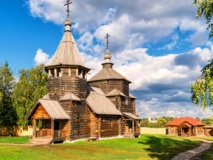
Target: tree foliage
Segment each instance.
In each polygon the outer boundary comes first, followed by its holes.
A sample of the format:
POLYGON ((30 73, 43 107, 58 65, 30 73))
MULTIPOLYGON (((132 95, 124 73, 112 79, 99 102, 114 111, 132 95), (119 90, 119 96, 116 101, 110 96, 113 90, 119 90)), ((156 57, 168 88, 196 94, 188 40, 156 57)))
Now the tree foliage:
POLYGON ((0 68, 0 126, 8 127, 11 126, 16 125, 17 120, 17 116, 16 111, 13 106, 12 103, 12 91, 15 80, 13 75, 11 71, 7 62, 5 62, 5 64, 1 67, 0 68))
POLYGON ((195 82, 191 84, 192 101, 195 105, 199 105, 204 109, 213 104, 213 60, 212 60, 201 70, 202 74, 201 77, 198 78, 195 82))
POLYGON ((213 116, 212 116, 208 118, 203 118, 202 121, 203 123, 209 126, 213 125, 213 116))
POLYGON ((194 0, 194 3, 193 4, 197 6, 196 18, 198 18, 204 16, 204 17, 206 20, 207 25, 208 25, 207 29, 210 30, 209 38, 211 38, 213 35, 213 0, 194 0))
POLYGON ((141 127, 145 127, 156 128, 165 128, 168 122, 172 121, 174 118, 172 117, 159 117, 161 118, 157 118, 157 122, 154 123, 149 121, 148 118, 143 118, 140 124, 141 124, 141 127))
POLYGON ((20 72, 20 76, 19 80, 16 84, 14 88, 13 97, 13 103, 15 107, 19 118, 18 123, 20 125, 24 126, 28 124, 29 123, 27 119, 26 121, 26 117, 31 109, 35 104, 38 100, 40 98, 46 94, 47 92, 47 73, 44 72, 44 65, 39 65, 41 66, 37 66, 28 70, 23 69, 18 72, 20 72))

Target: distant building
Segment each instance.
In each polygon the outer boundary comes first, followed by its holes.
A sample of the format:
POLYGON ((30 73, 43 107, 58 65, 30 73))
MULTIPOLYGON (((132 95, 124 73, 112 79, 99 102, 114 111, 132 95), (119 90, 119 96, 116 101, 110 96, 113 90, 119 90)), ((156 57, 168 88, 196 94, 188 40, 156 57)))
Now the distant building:
MULTIPOLYGON (((65 140, 70 141, 78 139, 91 138, 98 138, 118 136, 135 137, 140 135, 140 119, 136 114, 135 102, 136 97, 129 93, 129 85, 131 82, 125 77, 113 69, 113 64, 111 61, 111 55, 108 49, 108 36, 107 39, 107 49, 104 55, 103 69, 88 81, 87 80, 87 74, 89 73, 90 69, 84 66, 84 64, 79 52, 76 42, 70 30, 72 23, 68 17, 64 23, 65 27, 65 31, 61 41, 49 65, 45 66, 45 70, 48 74, 48 89, 49 93, 37 101, 37 102, 28 115, 28 119, 33 120, 33 138, 32 142, 36 140, 36 138, 49 137, 48 142, 63 141, 65 140)), ((67 0, 67 4, 71 3, 67 0)))
POLYGON ((156 123, 157 122, 156 118, 151 118, 151 114, 149 114, 148 119, 149 122, 152 123, 156 123))
POLYGON ((193 136, 204 135, 205 132, 204 131, 205 124, 198 120, 190 117, 179 117, 181 118, 177 118, 167 124, 168 132, 169 135, 174 135, 186 137, 184 136, 193 136))

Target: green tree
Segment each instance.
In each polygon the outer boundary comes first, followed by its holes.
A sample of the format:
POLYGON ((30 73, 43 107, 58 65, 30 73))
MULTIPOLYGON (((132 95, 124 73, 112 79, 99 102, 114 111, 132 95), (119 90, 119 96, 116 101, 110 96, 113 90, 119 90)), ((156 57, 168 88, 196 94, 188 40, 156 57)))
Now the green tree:
POLYGON ((16 125, 17 120, 17 116, 16 111, 13 106, 12 101, 12 91, 15 81, 14 77, 11 71, 7 62, 5 62, 5 64, 1 67, 0 68, 0 126, 7 127, 13 126, 16 125))
POLYGON ((200 71, 202 72, 201 77, 199 77, 196 81, 191 84, 192 102, 196 105, 198 106, 199 105, 203 108, 205 109, 213 104, 213 60, 212 60, 200 71))
POLYGON ((211 38, 213 35, 213 0, 194 0, 193 4, 197 6, 196 18, 198 18, 204 16, 204 17, 206 20, 207 26, 208 24, 207 29, 210 30, 209 38, 211 38))
POLYGON ((208 118, 203 118, 202 121, 203 123, 210 126, 211 125, 213 125, 213 116, 212 116, 208 118))
POLYGON ((25 70, 23 69, 18 72, 20 72, 20 76, 19 80, 16 84, 14 88, 13 97, 13 103, 16 109, 18 116, 18 124, 24 126, 28 124, 29 124, 29 122, 26 118, 28 114, 31 109, 35 104, 38 100, 40 98, 46 94, 47 92, 47 74, 44 70, 44 65, 39 65, 29 70, 25 70))

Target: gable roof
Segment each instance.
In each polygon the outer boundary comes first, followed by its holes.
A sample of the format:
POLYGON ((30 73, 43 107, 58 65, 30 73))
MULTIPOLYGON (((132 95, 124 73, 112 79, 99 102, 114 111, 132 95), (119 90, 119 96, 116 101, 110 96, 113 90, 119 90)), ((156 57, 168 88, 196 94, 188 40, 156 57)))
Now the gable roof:
POLYGON ((75 96, 73 93, 69 92, 67 93, 59 99, 60 101, 67 100, 80 101, 81 101, 79 97, 75 96))
POLYGON ((124 93, 120 92, 118 89, 113 89, 113 90, 106 94, 106 96, 121 96, 126 97, 124 93))
POLYGON ((88 82, 96 81, 105 80, 113 79, 111 80, 125 80, 129 82, 130 84, 131 82, 131 81, 127 79, 127 78, 123 76, 112 68, 103 68, 103 69, 90 79, 89 78, 88 82))
POLYGON ((41 104, 51 118, 52 119, 70 119, 70 118, 61 106, 58 101, 53 100, 39 99, 32 109, 31 110, 28 115, 27 118, 30 119, 33 115, 37 109, 39 105, 40 104, 41 104))
POLYGON ((91 91, 88 96, 86 100, 86 101, 88 105, 94 113, 101 115, 122 115, 120 111, 116 109, 116 106, 107 98, 103 95, 97 94, 99 93, 93 92, 91 91))
POLYGON ((184 122, 187 122, 194 126, 204 125, 202 126, 206 125, 205 124, 198 120, 190 117, 179 117, 181 118, 177 118, 172 121, 168 123, 167 122, 167 126, 178 126, 184 122))

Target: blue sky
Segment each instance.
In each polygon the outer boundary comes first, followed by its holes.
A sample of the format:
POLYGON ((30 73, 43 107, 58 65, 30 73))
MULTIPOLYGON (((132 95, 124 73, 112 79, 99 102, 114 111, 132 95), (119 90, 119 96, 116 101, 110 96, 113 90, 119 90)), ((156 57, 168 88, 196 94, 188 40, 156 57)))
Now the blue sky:
MULTIPOLYGON (((130 86, 131 91, 137 98, 137 108, 142 117, 147 117, 150 113, 152 117, 169 116, 180 117, 178 116, 208 117, 213 113, 210 109, 203 111, 198 107, 194 107, 191 101, 190 84, 200 75, 200 71, 205 64, 212 58, 212 52, 213 48, 212 41, 208 39, 205 21, 201 19, 197 20, 195 18, 196 7, 192 6, 193 0, 183 0, 179 1, 171 0, 154 0, 151 2, 144 0, 127 1, 117 0, 100 1, 90 0, 73 1, 70 7, 70 18, 73 24, 71 29, 78 45, 78 47, 84 60, 85 66, 93 69, 90 73, 90 77, 100 70, 104 52, 106 47, 104 38, 107 32, 111 35, 109 39, 109 49, 111 53, 115 69, 121 73, 133 82, 130 86)), ((43 63, 47 64, 53 55, 62 37, 64 29, 63 23, 64 23, 66 16, 65 0, 13 0, 13 1, 0 1, 0 62, 1 66, 7 60, 13 73, 17 76, 20 69, 28 69, 38 64, 43 63)))

